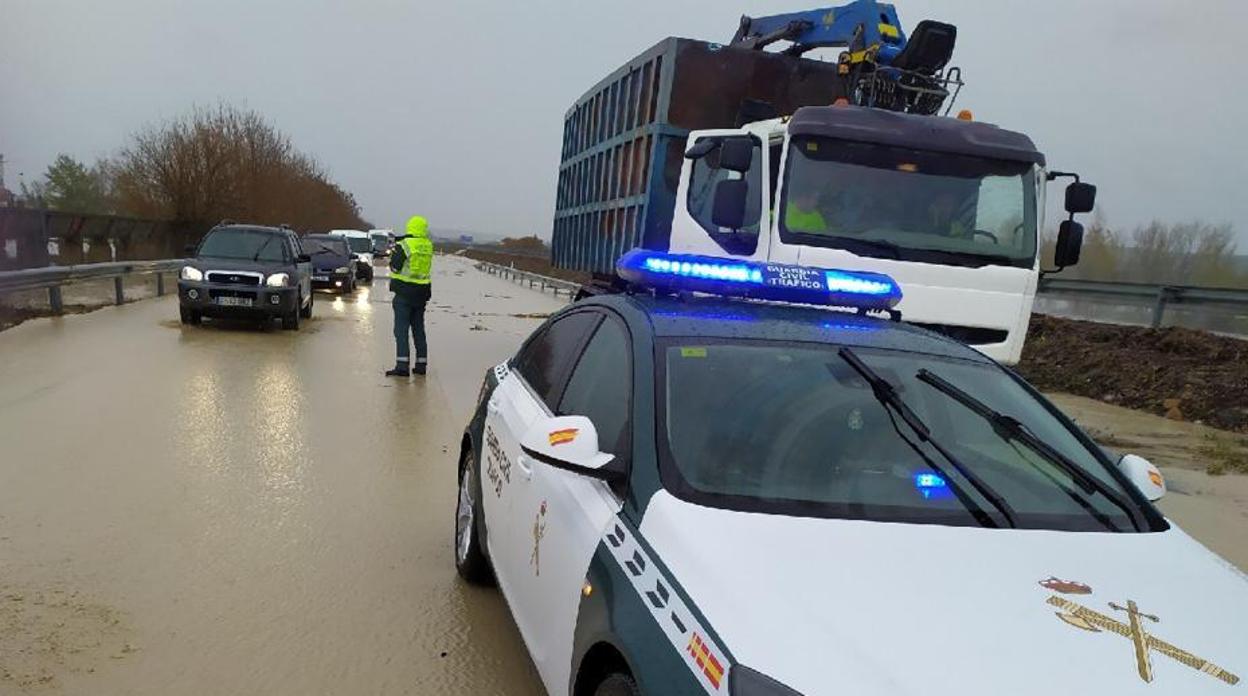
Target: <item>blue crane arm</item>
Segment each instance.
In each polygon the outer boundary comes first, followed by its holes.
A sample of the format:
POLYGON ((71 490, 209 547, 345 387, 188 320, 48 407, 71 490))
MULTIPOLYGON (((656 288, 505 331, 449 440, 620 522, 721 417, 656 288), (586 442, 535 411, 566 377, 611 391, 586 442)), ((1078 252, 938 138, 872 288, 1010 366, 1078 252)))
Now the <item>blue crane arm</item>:
POLYGON ((853 52, 879 46, 877 60, 882 65, 888 65, 906 44, 906 38, 893 5, 872 0, 856 0, 846 5, 756 18, 742 16, 740 26, 730 45, 753 49, 760 49, 777 41, 786 40, 794 43, 786 52, 797 54, 819 47, 846 47, 853 52))

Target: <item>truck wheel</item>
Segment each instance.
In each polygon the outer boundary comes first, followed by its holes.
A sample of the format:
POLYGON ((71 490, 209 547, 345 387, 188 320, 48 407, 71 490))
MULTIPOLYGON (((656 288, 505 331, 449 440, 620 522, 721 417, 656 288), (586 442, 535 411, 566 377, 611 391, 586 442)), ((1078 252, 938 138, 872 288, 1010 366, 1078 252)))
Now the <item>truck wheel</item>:
POLYGON ((299 311, 301 317, 305 319, 311 318, 313 310, 313 306, 315 293, 311 293, 307 302, 306 307, 301 307, 299 311))
POLYGON ((455 521, 454 547, 456 570, 461 577, 470 584, 479 585, 489 585, 492 576, 488 560, 482 548, 478 532, 482 517, 478 498, 480 489, 477 483, 477 474, 472 451, 469 447, 462 456, 461 462, 455 521))
POLYGON ((594 696, 639 696, 640 692, 635 682, 629 675, 617 672, 609 675, 600 683, 594 692, 594 696))
POLYGON ((184 307, 180 307, 180 315, 181 323, 185 325, 199 325, 202 320, 202 315, 197 311, 184 307))

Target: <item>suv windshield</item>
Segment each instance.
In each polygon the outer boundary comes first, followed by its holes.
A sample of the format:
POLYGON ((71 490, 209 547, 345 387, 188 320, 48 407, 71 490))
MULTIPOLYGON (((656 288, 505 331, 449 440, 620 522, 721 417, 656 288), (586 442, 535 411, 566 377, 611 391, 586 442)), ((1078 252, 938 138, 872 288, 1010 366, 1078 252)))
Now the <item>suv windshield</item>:
MULTIPOLYGON (((674 339, 661 344, 660 417, 664 485, 685 500, 719 507, 794 515, 957 525, 979 525, 972 508, 995 509, 934 447, 921 443, 911 429, 882 405, 864 379, 831 344, 674 339), (961 490, 973 499, 969 508, 955 494, 961 490), (954 479, 948 480, 934 469, 929 460, 954 479)), ((895 389, 899 397, 931 428, 931 437, 1014 510, 1018 527, 1088 531, 1135 531, 1135 523, 1121 508, 1100 493, 1087 491, 1066 471, 1026 447, 997 435, 989 422, 915 376, 925 367, 993 408, 1013 417, 1132 506, 1139 505, 1094 453, 1070 429, 1005 371, 995 365, 895 351, 855 348, 856 356, 895 389)))
POLYGON ((309 236, 301 239, 300 243, 303 253, 310 255, 326 252, 342 256, 348 255, 347 246, 345 241, 339 237, 323 236, 309 236))
POLYGON ((286 262, 285 246, 282 242, 282 234, 257 229, 235 228, 224 228, 211 231, 205 238, 198 249, 198 256, 231 259, 241 259, 272 262, 286 262))
POLYGON ((815 137, 793 137, 787 161, 780 231, 785 242, 846 249, 860 255, 965 265, 1002 264, 1030 268, 1034 265, 1036 248, 1035 171, 1032 164, 815 137))
POLYGON ((372 241, 367 237, 347 237, 346 240, 352 252, 359 253, 369 253, 372 249, 372 241))

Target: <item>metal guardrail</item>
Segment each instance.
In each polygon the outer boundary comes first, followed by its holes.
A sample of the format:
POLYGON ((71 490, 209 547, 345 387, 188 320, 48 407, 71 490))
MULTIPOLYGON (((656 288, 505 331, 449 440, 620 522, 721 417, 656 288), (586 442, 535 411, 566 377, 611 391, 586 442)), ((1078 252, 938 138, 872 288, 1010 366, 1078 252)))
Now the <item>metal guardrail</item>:
MULTIPOLYGON (((1171 305, 1224 307, 1248 313, 1248 290, 1134 283, 1064 279, 1048 277, 1040 280, 1038 292, 1052 296, 1070 296, 1074 299, 1115 298, 1138 304, 1152 303, 1151 323, 1153 328, 1161 327, 1166 307, 1171 305)), ((551 289, 556 295, 565 291, 570 298, 579 290, 580 284, 485 261, 476 261, 476 267, 488 273, 544 289, 551 289)))
POLYGON ((165 293, 164 273, 176 272, 187 262, 183 259, 112 262, 64 266, 55 266, 0 272, 0 294, 11 292, 48 289, 50 309, 57 314, 62 313, 64 308, 61 286, 92 280, 113 279, 115 303, 119 305, 125 301, 123 279, 130 276, 156 275, 158 296, 165 293))
POLYGON ((517 269, 511 267, 484 261, 476 261, 476 267, 490 274, 510 279, 517 282, 526 283, 531 287, 538 287, 542 290, 550 289, 557 296, 562 292, 566 292, 570 299, 582 287, 579 283, 555 278, 517 269))
POLYGON ((1248 312, 1248 290, 1134 283, 1063 279, 1047 277, 1040 280, 1038 292, 1050 295, 1071 295, 1083 298, 1115 298, 1143 303, 1151 302, 1153 306, 1151 325, 1155 329, 1161 326, 1164 313, 1167 305, 1198 305, 1227 307, 1248 312))

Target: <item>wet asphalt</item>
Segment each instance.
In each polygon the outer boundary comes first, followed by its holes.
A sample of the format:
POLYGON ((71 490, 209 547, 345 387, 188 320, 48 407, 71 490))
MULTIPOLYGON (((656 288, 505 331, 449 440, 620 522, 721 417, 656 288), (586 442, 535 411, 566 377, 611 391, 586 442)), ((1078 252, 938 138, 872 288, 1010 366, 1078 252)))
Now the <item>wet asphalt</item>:
POLYGON ((498 592, 466 586, 456 578, 452 555, 456 449, 486 369, 511 355, 521 340, 563 301, 472 270, 464 258, 438 257, 428 318, 432 364, 428 377, 398 380, 381 375, 394 359, 389 298, 384 277, 346 298, 317 293, 313 318, 298 333, 238 324, 179 325, 176 298, 148 300, 79 316, 34 320, 0 335, 0 694, 534 694, 541 688, 498 592))

